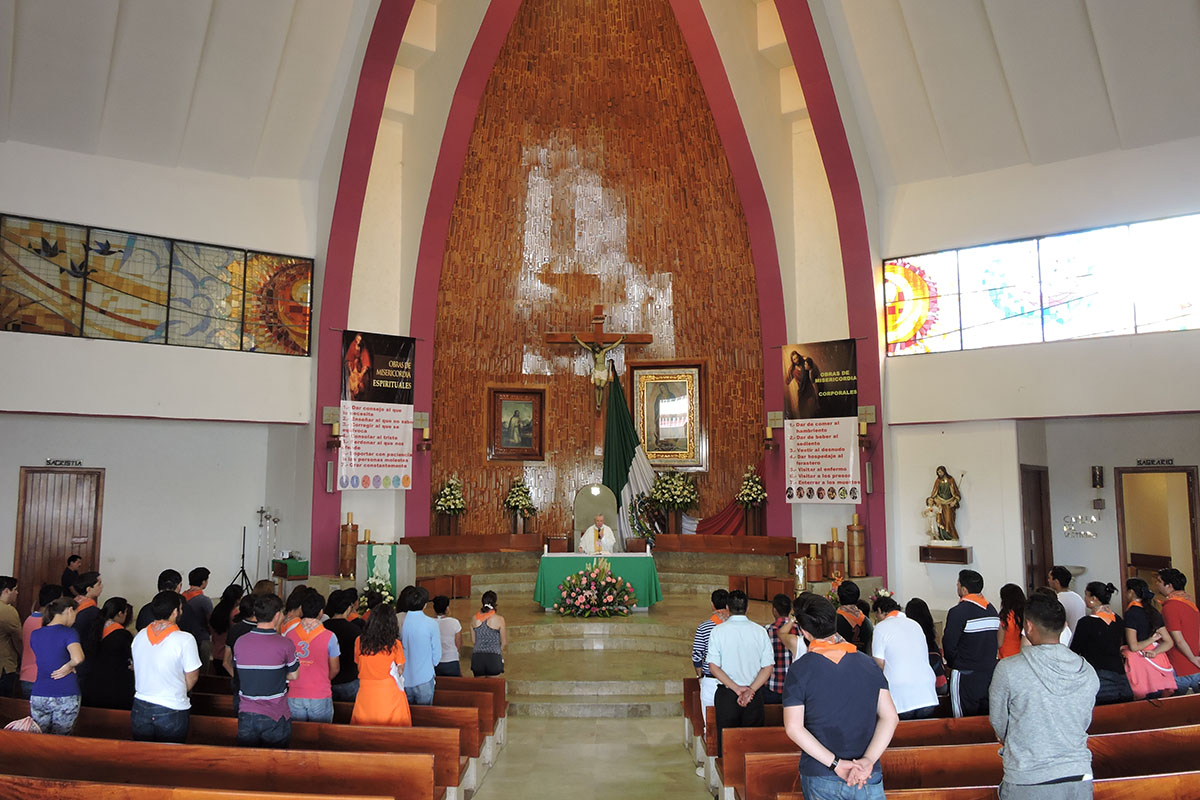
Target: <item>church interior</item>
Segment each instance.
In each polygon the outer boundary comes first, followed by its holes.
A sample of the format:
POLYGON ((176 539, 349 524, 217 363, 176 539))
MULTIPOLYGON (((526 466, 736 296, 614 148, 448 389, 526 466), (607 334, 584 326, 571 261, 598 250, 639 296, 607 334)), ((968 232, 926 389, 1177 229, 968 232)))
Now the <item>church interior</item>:
MULTIPOLYGON (((479 713, 457 744, 462 763, 404 761, 397 795, 503 800, 577 786, 580 796, 789 798, 796 765, 764 757, 760 786, 746 763, 719 765, 686 659, 714 589, 746 590, 752 620, 772 622, 771 597, 855 580, 864 591, 926 600, 939 627, 956 602, 959 569, 979 571, 989 600, 1010 582, 1031 593, 1061 564, 1081 587, 1178 569, 1194 583, 1200 564, 1200 379, 1186 366, 1200 350, 1200 2, 1090 0, 91 0, 0 0, 0 365, 0 573, 18 578, 21 618, 72 552, 137 608, 151 599, 160 570, 210 568, 209 596, 240 580, 362 591, 369 574, 452 597, 450 613, 467 624, 486 590, 496 591, 510 638, 500 695, 447 691, 479 713), (405 436, 394 488, 351 490, 346 341, 357 332, 411 342, 405 436), (856 395, 845 420, 848 495, 816 503, 799 484, 789 354, 847 346, 856 395), (630 616, 576 619, 552 613, 572 554, 597 513, 615 530, 614 565, 651 562, 630 616), (663 474, 685 477, 696 498, 682 507, 639 505, 663 474), (934 515, 941 469, 955 486, 949 521, 934 515), (767 500, 740 503, 748 473, 759 475, 767 500), (462 509, 437 512, 448 486, 456 486, 462 509), (622 419, 639 441, 619 461, 622 419), (520 484, 529 515, 505 501, 520 484)), ((1125 797, 1119 779, 1196 768, 1185 759, 1140 768, 1123 738, 1119 766, 1094 746, 1098 796, 1125 797)), ((1183 753, 1200 737, 1200 697, 1172 699, 1183 753)), ((923 762, 891 790, 970 786, 923 762)), ((196 781, 199 788, 304 794, 305 788, 196 781)), ((1200 798, 1200 772, 1159 788, 1200 798)), ((929 746, 914 729, 893 748, 929 746)), ((815 397, 839 377, 825 366, 815 397)), ((230 691, 208 675, 197 691, 230 691)))

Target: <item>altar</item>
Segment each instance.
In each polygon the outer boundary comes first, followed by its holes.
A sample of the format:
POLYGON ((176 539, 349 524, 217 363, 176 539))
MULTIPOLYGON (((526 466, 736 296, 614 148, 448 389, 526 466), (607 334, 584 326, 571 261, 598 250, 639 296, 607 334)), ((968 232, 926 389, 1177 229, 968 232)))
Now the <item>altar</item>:
POLYGON ((551 608, 562 597, 558 587, 569 574, 577 572, 598 558, 603 558, 609 561, 613 575, 624 579, 632 585, 638 609, 644 609, 663 600, 657 569, 651 553, 615 553, 598 556, 573 553, 544 553, 540 559, 533 600, 544 608, 551 608))

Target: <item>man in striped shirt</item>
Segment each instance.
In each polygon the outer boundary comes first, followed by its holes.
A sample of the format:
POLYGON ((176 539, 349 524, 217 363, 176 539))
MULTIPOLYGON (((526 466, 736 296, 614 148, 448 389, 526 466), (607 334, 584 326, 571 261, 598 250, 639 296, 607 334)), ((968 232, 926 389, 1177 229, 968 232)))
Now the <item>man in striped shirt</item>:
POLYGON ((960 571, 956 587, 960 602, 948 611, 942 641, 946 665, 951 669, 949 688, 953 714, 957 717, 987 714, 990 683, 997 662, 999 619, 997 611, 982 595, 984 583, 982 576, 974 570, 965 569, 960 571))
POLYGON ((700 696, 703 709, 713 705, 715 693, 718 683, 711 673, 708 666, 708 653, 710 636, 714 627, 728 619, 727 605, 729 592, 723 589, 717 589, 710 595, 714 613, 699 625, 694 636, 692 652, 693 667, 700 680, 700 696))
POLYGON ((276 632, 283 618, 283 603, 277 595, 269 594, 255 598, 254 609, 257 626, 236 639, 233 655, 239 682, 238 727, 237 739, 239 746, 262 747, 286 747, 290 740, 291 724, 287 695, 287 681, 298 678, 299 660, 294 642, 276 632))

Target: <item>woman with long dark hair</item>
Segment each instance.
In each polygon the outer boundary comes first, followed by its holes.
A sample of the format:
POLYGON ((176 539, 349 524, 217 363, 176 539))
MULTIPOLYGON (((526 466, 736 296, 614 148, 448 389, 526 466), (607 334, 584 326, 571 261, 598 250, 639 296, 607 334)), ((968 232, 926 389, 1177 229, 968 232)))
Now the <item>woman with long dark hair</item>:
POLYGON ((1121 648, 1125 641, 1124 623, 1108 604, 1117 590, 1113 584, 1094 581, 1087 584, 1083 597, 1088 614, 1077 622, 1070 648, 1082 657, 1095 669, 1100 681, 1096 702, 1100 704, 1132 700, 1132 692, 1125 673, 1121 648))
POLYGON ((999 653, 1000 659, 1018 654, 1021 650, 1024 625, 1025 594, 1017 584, 1004 584, 1000 590, 1001 605, 999 610, 1000 628, 997 633, 999 653))
POLYGON ((223 664, 226 645, 230 627, 237 612, 244 590, 242 586, 235 584, 227 586, 209 618, 209 624, 212 646, 212 670, 218 674, 227 674, 223 664))
MULTIPOLYGON (((1125 624, 1125 637, 1128 650, 1126 657, 1130 658, 1139 653, 1150 659, 1164 654, 1174 647, 1174 641, 1165 627, 1162 616, 1153 603, 1154 596, 1145 580, 1138 578, 1129 578, 1126 582, 1125 599, 1126 603, 1125 624)), ((1147 692, 1144 697, 1152 699, 1173 694, 1174 688, 1168 690, 1147 692)), ((1131 685, 1137 699, 1141 699, 1141 693, 1137 685, 1131 685)), ((1162 662, 1169 667, 1169 662, 1164 658, 1162 662)), ((1173 684, 1174 676, 1172 669, 1171 678, 1173 684)))
POLYGON ((365 630, 355 643, 355 661, 358 666, 359 688, 351 718, 351 724, 369 725, 412 726, 411 715, 407 698, 403 689, 403 670, 405 659, 395 609, 389 604, 381 603, 373 608, 365 630))
POLYGON ((124 597, 111 597, 103 604, 100 615, 101 633, 92 667, 88 674, 85 694, 89 705, 100 708, 131 710, 135 688, 131 649, 133 634, 126 628, 133 616, 133 608, 124 597))
POLYGON ((73 730, 81 704, 81 693, 75 669, 86 660, 78 632, 73 627, 76 617, 75 598, 59 598, 48 605, 43 612, 43 626, 31 633, 31 646, 37 658, 37 677, 31 690, 30 707, 31 715, 43 733, 69 735, 73 730))
POLYGON ((929 656, 930 665, 934 672, 936 680, 936 690, 939 695, 948 695, 948 681, 945 669, 943 654, 937 643, 934 622, 929 607, 923 599, 914 597, 906 604, 904 612, 907 617, 919 623, 925 635, 929 656))
POLYGON ((502 675, 504 671, 503 652, 507 644, 506 624, 504 618, 496 612, 497 602, 497 593, 489 590, 482 595, 480 612, 475 615, 471 627, 473 646, 471 667, 474 677, 486 677, 502 675))

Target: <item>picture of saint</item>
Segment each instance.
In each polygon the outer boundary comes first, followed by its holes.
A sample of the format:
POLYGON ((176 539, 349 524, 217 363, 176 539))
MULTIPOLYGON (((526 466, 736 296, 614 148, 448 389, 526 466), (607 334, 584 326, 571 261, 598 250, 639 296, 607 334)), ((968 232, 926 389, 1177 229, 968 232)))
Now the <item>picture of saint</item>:
POLYGON ((816 379, 820 376, 820 371, 812 358, 803 356, 798 350, 787 351, 784 371, 785 393, 785 419, 804 419, 818 416, 820 411, 820 401, 818 396, 816 379))
POLYGON ((687 382, 683 380, 651 381, 645 392, 646 448, 648 452, 686 452, 688 447, 689 398, 687 382))
POLYGON ((347 346, 344 361, 343 399, 350 400, 360 400, 365 396, 370 383, 371 361, 371 354, 363 338, 362 333, 356 333, 351 343, 347 346))
POLYGON ((502 444, 507 447, 533 448, 533 401, 513 400, 503 400, 501 404, 501 413, 502 425, 501 436, 502 444))

